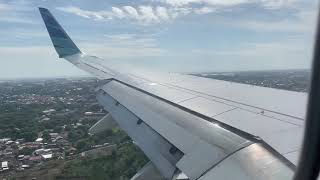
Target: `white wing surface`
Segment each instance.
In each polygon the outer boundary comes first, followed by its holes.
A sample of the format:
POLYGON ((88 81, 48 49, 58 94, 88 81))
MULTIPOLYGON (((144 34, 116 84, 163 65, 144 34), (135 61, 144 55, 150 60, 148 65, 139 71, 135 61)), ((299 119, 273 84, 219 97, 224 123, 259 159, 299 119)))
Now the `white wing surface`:
POLYGON ((47 9, 39 8, 53 44, 60 58, 64 58, 76 66, 90 73, 98 78, 107 80, 106 84, 100 87, 97 92, 97 100, 110 113, 90 129, 91 132, 98 132, 115 124, 110 121, 115 120, 120 127, 125 130, 149 158, 154 166, 148 164, 134 179, 145 177, 155 167, 164 179, 231 179, 289 179, 293 176, 302 141, 307 94, 303 93, 260 87, 197 77, 189 75, 173 74, 139 73, 129 73, 107 66, 108 62, 94 56, 87 55, 81 52, 47 9))

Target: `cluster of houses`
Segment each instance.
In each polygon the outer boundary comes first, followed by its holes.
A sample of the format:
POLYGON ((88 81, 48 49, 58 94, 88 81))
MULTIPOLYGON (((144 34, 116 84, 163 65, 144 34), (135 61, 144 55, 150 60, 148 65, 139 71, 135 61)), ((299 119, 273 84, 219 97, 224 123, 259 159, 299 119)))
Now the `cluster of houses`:
POLYGON ((58 134, 60 133, 50 133, 51 143, 44 143, 42 138, 38 138, 33 142, 25 142, 24 139, 18 139, 14 141, 9 138, 0 139, 0 164, 1 162, 0 172, 12 170, 16 170, 21 171, 28 168, 35 166, 40 165, 44 162, 54 159, 64 159, 66 155, 71 155, 75 153, 76 149, 72 147, 70 142, 69 142, 63 137, 58 134))
POLYGON ((11 170, 22 171, 31 167, 45 165, 44 162, 49 161, 55 159, 59 159, 88 158, 95 158, 101 156, 107 156, 112 154, 112 152, 116 150, 116 145, 105 143, 106 144, 92 146, 92 150, 85 151, 76 155, 77 149, 71 146, 71 143, 66 140, 58 133, 49 133, 51 139, 51 143, 44 143, 42 138, 38 138, 33 142, 24 142, 24 139, 18 139, 14 141, 9 138, 0 139, 0 172, 7 172, 11 170))

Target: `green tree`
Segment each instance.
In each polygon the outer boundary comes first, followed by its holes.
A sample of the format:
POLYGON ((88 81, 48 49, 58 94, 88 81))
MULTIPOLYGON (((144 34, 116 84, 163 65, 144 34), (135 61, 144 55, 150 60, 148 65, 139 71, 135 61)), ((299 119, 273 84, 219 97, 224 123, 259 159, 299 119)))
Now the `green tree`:
POLYGON ((37 133, 33 131, 29 132, 23 132, 18 134, 17 138, 24 138, 27 142, 31 142, 35 140, 37 137, 37 133))
POLYGON ((56 126, 53 130, 54 132, 59 133, 64 129, 60 126, 56 126))
POLYGON ((42 138, 45 139, 43 140, 47 142, 51 140, 51 137, 49 132, 48 131, 44 131, 42 135, 42 138))
POLYGON ((19 151, 19 154, 27 155, 31 155, 32 154, 34 150, 30 148, 25 147, 23 148, 19 151))

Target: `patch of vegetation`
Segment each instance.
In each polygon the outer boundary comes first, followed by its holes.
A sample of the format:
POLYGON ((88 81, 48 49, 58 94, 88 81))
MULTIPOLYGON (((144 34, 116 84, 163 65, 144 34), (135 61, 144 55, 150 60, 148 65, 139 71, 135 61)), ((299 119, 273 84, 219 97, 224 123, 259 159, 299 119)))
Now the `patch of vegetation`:
POLYGON ((123 144, 119 146, 117 150, 113 152, 111 156, 105 156, 93 159, 82 159, 84 160, 79 159, 73 160, 67 163, 66 163, 60 176, 55 179, 65 179, 73 177, 83 177, 90 180, 124 180, 129 179, 140 169, 146 164, 148 160, 141 150, 136 147, 132 142, 128 142, 123 144))
MULTIPOLYGON (((92 135, 88 134, 88 129, 106 114, 102 107, 96 101, 94 88, 97 86, 98 81, 78 81, 61 79, 44 81, 40 84, 35 82, 22 82, 0 83, 0 138, 11 138, 12 140, 23 139, 28 142, 33 142, 38 137, 42 137, 44 143, 54 143, 51 139, 50 133, 59 133, 67 143, 65 152, 67 157, 66 159, 78 157, 76 154, 92 149, 98 145, 106 145, 105 143, 112 145, 115 149, 112 155, 86 159, 62 160, 52 160, 42 164, 41 169, 37 166, 19 173, 15 171, 15 177, 37 177, 37 179, 45 179, 53 177, 62 172, 56 179, 82 179, 92 179, 96 180, 103 179, 110 179, 114 180, 121 179, 129 179, 148 161, 146 157, 133 143, 126 133, 118 128, 108 130, 96 135, 92 135), (56 109, 51 113, 42 112, 49 109, 56 109), (85 112, 94 112, 94 115, 85 115, 85 112), (76 148, 76 152, 74 152, 74 147, 76 148), (56 170, 57 172, 49 173, 56 170), (73 150, 69 152, 69 148, 73 150)), ((30 155, 35 149, 25 147, 19 150, 19 154, 30 155)))
POLYGON ((40 105, 26 105, 6 104, 0 106, 0 138, 2 138, 9 137, 13 139, 25 138, 26 141, 34 141, 37 137, 37 132, 38 132, 45 129, 44 128, 37 120, 38 116, 39 116, 39 112, 41 112, 42 108, 40 105))

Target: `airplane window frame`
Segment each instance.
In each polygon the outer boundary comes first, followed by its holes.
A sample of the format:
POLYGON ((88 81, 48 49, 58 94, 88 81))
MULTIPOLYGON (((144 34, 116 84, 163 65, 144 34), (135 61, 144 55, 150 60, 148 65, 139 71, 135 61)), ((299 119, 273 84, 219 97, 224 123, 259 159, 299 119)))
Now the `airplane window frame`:
POLYGON ((315 38, 313 60, 312 66, 311 81, 308 100, 306 119, 304 137, 302 149, 300 156, 299 162, 297 167, 295 175, 294 180, 314 180, 318 178, 320 167, 320 110, 317 108, 320 107, 320 18, 320 13, 318 10, 317 28, 315 38))

